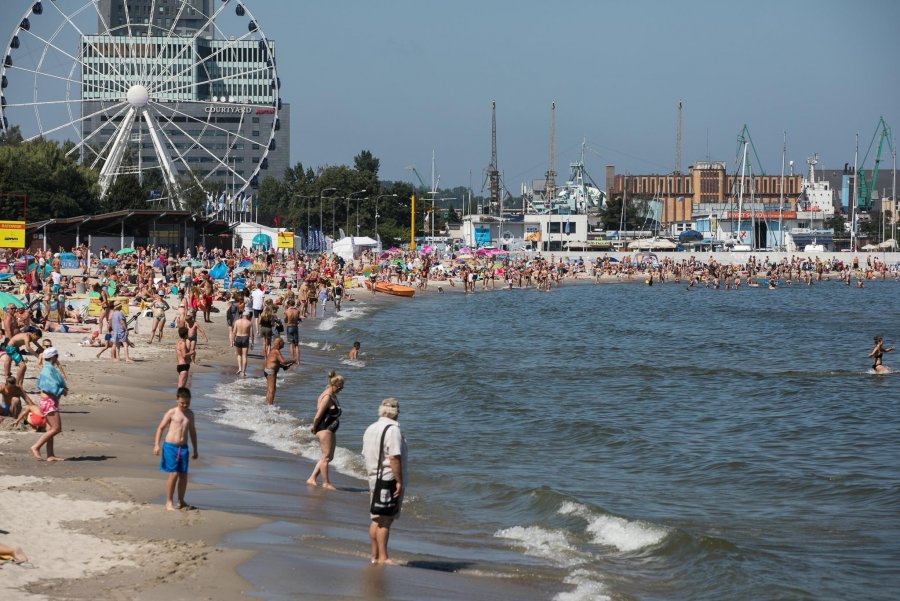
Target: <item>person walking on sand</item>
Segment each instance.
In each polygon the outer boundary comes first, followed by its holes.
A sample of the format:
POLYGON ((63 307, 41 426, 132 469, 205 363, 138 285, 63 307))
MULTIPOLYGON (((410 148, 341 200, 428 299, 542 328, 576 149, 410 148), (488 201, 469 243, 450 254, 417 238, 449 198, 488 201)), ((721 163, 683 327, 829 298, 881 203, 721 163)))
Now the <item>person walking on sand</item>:
POLYGON ((344 379, 333 370, 328 373, 328 384, 317 400, 317 407, 310 431, 319 439, 321 450, 321 457, 307 481, 308 485, 317 486, 317 476, 321 475, 323 488, 331 490, 337 490, 330 482, 328 471, 329 463, 333 458, 336 445, 336 435, 342 410, 338 401, 337 394, 344 388, 344 379))
POLYGON ((287 301, 287 308, 285 309, 284 322, 287 341, 289 348, 290 361, 295 365, 299 364, 300 359, 299 354, 299 325, 302 320, 300 316, 300 311, 297 309, 295 300, 292 298, 287 301))
POLYGON ((121 309, 121 304, 116 304, 110 303, 113 309, 109 319, 111 325, 112 341, 113 345, 112 352, 112 361, 120 361, 120 348, 124 349, 124 357, 126 362, 130 363, 134 361, 129 356, 129 346, 127 322, 121 309))
POLYGON ((265 360, 264 373, 267 383, 266 400, 267 404, 273 405, 277 386, 276 382, 279 369, 288 369, 295 363, 292 361, 285 361, 281 353, 284 343, 283 338, 277 337, 273 342, 265 360))
POLYGON ((166 508, 169 512, 178 509, 193 508, 184 501, 188 480, 188 437, 193 448, 192 459, 198 459, 197 436, 193 413, 190 409, 191 393, 187 387, 178 387, 176 394, 176 406, 168 410, 163 417, 156 431, 154 449, 154 455, 161 455, 160 470, 169 473, 166 490, 167 495, 166 508), (178 505, 174 505, 174 494, 177 486, 178 494, 178 505), (166 428, 168 428, 162 447, 160 441, 166 428))
POLYGON ((868 357, 873 359, 873 363, 872 368, 877 374, 890 373, 890 369, 883 365, 883 354, 895 351, 895 347, 884 347, 883 337, 875 336, 873 338, 875 346, 867 356, 868 357))
POLYGON ((176 361, 177 385, 179 388, 186 387, 192 362, 195 356, 195 352, 188 338, 189 330, 187 326, 181 326, 178 330, 179 339, 176 345, 176 361))
POLYGON ((31 449, 32 453, 38 460, 42 460, 41 449, 46 443, 47 449, 47 461, 51 462, 64 460, 55 455, 53 440, 61 431, 61 419, 59 413, 59 402, 61 397, 68 394, 65 372, 59 362, 57 348, 51 347, 43 352, 44 366, 38 377, 37 384, 38 388, 42 393, 38 406, 40 413, 45 416, 48 429, 31 449))
POLYGON ((363 437, 363 453, 370 491, 370 501, 380 469, 382 479, 396 481, 393 496, 398 499, 398 507, 392 515, 384 515, 370 514, 369 534, 371 545, 371 563, 376 564, 393 564, 388 555, 387 549, 392 523, 398 518, 407 483, 407 443, 397 420, 399 415, 399 401, 393 397, 382 400, 378 411, 379 419, 367 428, 363 437))
POLYGON ((250 344, 252 325, 250 318, 252 311, 248 309, 244 311, 240 318, 235 321, 233 328, 234 345, 237 359, 238 371, 237 373, 242 376, 246 376, 247 357, 250 344))

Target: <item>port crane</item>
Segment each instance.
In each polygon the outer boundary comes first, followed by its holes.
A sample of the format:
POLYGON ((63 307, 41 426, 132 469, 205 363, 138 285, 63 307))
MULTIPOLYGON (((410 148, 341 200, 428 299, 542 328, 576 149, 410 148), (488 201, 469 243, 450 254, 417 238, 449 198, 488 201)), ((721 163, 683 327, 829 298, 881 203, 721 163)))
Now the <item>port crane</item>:
POLYGON ((879 121, 867 151, 861 162, 857 167, 857 173, 859 176, 857 203, 857 208, 864 211, 872 209, 872 195, 873 189, 876 183, 884 145, 887 141, 887 146, 893 155, 894 149, 892 138, 891 130, 882 116, 879 121), (878 144, 875 156, 871 179, 867 181, 864 170, 864 166, 875 143, 876 138, 878 138, 878 144))

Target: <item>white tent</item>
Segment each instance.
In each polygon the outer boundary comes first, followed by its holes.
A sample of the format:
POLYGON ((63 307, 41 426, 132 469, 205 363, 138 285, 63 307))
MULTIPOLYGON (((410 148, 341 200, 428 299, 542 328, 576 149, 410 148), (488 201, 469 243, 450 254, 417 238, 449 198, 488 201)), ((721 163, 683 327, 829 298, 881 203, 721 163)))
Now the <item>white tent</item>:
POLYGON ((346 261, 350 261, 359 258, 363 249, 370 248, 374 248, 378 245, 377 241, 369 237, 346 237, 334 242, 332 246, 332 252, 342 258, 346 261))

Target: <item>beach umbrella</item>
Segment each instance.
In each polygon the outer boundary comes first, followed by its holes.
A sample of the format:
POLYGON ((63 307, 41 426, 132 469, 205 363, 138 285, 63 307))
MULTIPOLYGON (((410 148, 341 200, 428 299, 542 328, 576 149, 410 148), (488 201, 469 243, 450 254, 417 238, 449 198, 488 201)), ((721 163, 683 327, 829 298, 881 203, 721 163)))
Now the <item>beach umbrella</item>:
POLYGON ((105 258, 100 260, 99 264, 103 266, 117 266, 119 262, 115 259, 105 258))
POLYGON ((125 247, 127 248, 123 248, 116 253, 118 255, 126 255, 133 254, 135 253, 135 249, 130 247, 125 247))
POLYGON ((488 250, 483 248, 480 248, 476 250, 475 254, 478 256, 487 256, 491 254, 492 253, 488 250))
POLYGON ((390 253, 388 252, 383 252, 380 256, 379 254, 379 259, 386 259, 390 257, 390 253))
POLYGON ((248 271, 256 273, 266 272, 267 270, 266 266, 258 263, 252 265, 247 268, 248 271))
POLYGON ((24 307, 25 303, 17 297, 12 294, 4 292, 0 292, 0 308, 5 308, 11 303, 16 307, 24 307))
POLYGON ((201 262, 197 260, 185 260, 180 264, 183 266, 198 267, 203 266, 201 262))
POLYGON ((703 234, 698 231, 694 230, 685 230, 679 234, 679 242, 683 243, 687 242, 698 241, 703 241, 703 234))
POLYGON ((387 252, 392 253, 400 252, 400 249, 395 247, 392 247, 388 249, 387 252))

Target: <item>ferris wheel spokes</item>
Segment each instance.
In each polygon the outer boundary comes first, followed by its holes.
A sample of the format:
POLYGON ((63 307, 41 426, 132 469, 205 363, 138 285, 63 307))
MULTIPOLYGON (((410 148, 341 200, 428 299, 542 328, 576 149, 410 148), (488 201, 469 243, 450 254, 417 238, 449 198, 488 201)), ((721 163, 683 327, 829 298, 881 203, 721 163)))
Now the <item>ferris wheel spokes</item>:
MULTIPOLYGON (((218 162, 222 166, 231 172, 233 176, 241 180, 244 184, 248 184, 249 180, 240 175, 230 166, 225 163, 214 153, 199 142, 196 138, 192 136, 186 131, 180 127, 177 123, 170 121, 171 125, 177 129, 187 138, 194 142, 194 147, 204 152, 213 158, 214 162, 218 162)), ((151 100, 150 103, 158 107, 167 108, 162 105, 151 100)))
MULTIPOLYGON (((54 8, 69 24, 81 37, 82 40, 86 40, 88 44, 98 56, 103 56, 99 49, 81 29, 74 23, 69 15, 64 12, 58 7, 56 2, 50 2, 54 8)), ((114 62, 106 61, 106 63, 116 75, 118 80, 124 80, 123 75, 114 62)), ((71 15, 76 18, 90 5, 95 5, 94 0, 90 0, 71 15)), ((98 15, 100 14, 98 8, 98 15)))
MULTIPOLYGON (((164 146, 159 138, 154 120, 145 106, 142 112, 152 143, 158 159, 160 168, 163 174, 169 193, 170 203, 170 207, 177 210, 183 210, 182 192, 170 158, 164 146)), ((192 170, 188 169, 189 172, 193 174, 192 170)), ((177 148, 173 144, 173 149, 177 148)))
MULTIPOLYGON (((98 160, 106 149, 114 137, 112 135, 98 154, 87 142, 102 131, 109 125, 115 126, 115 121, 130 106, 126 103, 121 103, 122 107, 113 116, 103 123, 103 125, 87 135, 70 149, 66 153, 67 157, 78 151, 82 148, 86 148, 95 154, 98 160)), ((96 162, 90 167, 93 168, 96 166, 96 162)))
POLYGON ((115 177, 118 172, 127 147, 127 143, 136 114, 136 108, 132 105, 129 109, 118 128, 108 157, 101 170, 99 178, 100 189, 100 197, 104 198, 115 177))
MULTIPOLYGON (((190 47, 193 48, 194 43, 200 35, 206 28, 211 20, 216 18, 219 14, 228 4, 224 2, 212 15, 207 17, 207 23, 202 27, 197 29, 193 36, 182 45, 181 49, 164 64, 160 61, 165 45, 161 49, 156 61, 160 68, 154 70, 151 77, 147 82, 148 88, 153 92, 160 87, 150 85, 156 81, 161 81, 167 77, 171 77, 170 66, 181 57, 185 50, 190 47)), ((177 20, 173 22, 172 27, 169 32, 170 34, 177 24, 177 20)))

